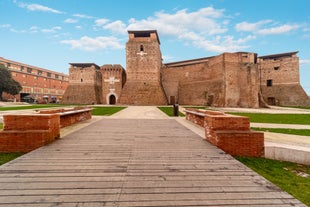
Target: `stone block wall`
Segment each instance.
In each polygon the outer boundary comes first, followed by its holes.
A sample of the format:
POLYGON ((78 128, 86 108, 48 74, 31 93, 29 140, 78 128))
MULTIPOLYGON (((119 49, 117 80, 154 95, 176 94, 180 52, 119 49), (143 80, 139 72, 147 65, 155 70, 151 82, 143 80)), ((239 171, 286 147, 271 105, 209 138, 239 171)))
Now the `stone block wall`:
POLYGON ((30 114, 22 115, 4 115, 4 126, 2 131, 0 131, 0 152, 28 152, 47 144, 60 137, 60 119, 58 114, 30 114))
POLYGON ((207 141, 218 147, 227 153, 234 155, 245 156, 260 157, 264 156, 264 133, 262 132, 250 131, 250 122, 248 117, 244 117, 225 114, 221 112, 209 111, 208 110, 204 111, 195 109, 186 109, 186 119, 201 126, 205 127, 205 137, 207 141))

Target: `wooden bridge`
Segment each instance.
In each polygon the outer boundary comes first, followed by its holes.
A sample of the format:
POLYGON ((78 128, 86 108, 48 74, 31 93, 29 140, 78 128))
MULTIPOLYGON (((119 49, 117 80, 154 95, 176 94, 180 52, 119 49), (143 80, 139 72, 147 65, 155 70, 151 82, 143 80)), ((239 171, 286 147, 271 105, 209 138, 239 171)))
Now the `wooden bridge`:
POLYGON ((49 145, 42 147, 0 167, 0 206, 42 207, 53 206, 95 206, 138 206, 158 207, 169 206, 282 206, 306 206, 290 195, 282 191, 266 180, 230 156, 208 143, 199 136, 173 119, 118 119, 104 118, 82 129, 72 133, 49 145))

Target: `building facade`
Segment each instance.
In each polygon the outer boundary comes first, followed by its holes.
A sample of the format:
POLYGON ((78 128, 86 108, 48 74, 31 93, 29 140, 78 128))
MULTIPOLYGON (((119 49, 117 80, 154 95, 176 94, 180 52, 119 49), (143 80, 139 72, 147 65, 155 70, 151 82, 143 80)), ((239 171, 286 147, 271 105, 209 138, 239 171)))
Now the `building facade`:
POLYGON ((107 65, 99 67, 94 64, 87 65, 83 68, 78 65, 71 64, 69 78, 70 76, 69 86, 64 96, 64 103, 93 103, 139 105, 165 105, 178 103, 184 105, 204 105, 222 107, 244 107, 255 108, 266 105, 299 106, 310 105, 310 101, 300 84, 299 77, 299 59, 296 52, 285 53, 258 57, 256 53, 246 52, 225 53, 215 56, 169 63, 162 63, 159 37, 156 30, 147 30, 143 31, 128 31, 129 37, 126 47, 126 70, 119 65, 107 65), (82 81, 83 77, 76 74, 87 74, 91 73, 87 83, 91 85, 91 90, 81 89, 86 83, 82 81), (90 94, 96 94, 89 98, 82 98, 86 96, 90 96, 90 94), (114 66, 120 70, 113 70, 114 66), (69 89, 73 86, 77 89, 69 89))
POLYGON ((276 54, 264 56, 259 57, 259 65, 258 65, 260 73, 260 88, 262 92, 264 99, 269 105, 296 106, 305 105, 309 105, 309 98, 303 89, 300 84, 299 63, 299 59, 297 55, 298 52, 295 52, 276 54))
POLYGON ((62 103, 75 104, 113 104, 119 103, 119 98, 123 87, 126 80, 126 74, 124 68, 120 65, 104 65, 100 67, 93 63, 70 63, 69 74, 69 85, 64 95, 62 103))
POLYGON ((32 102, 44 103, 51 102, 56 102, 61 101, 64 93, 67 88, 69 76, 66 74, 53 71, 22 63, 10 60, 0 57, 0 63, 7 67, 11 73, 13 79, 20 83, 22 87, 22 91, 17 95, 13 96, 9 94, 3 94, 3 98, 9 100, 23 101, 32 102))

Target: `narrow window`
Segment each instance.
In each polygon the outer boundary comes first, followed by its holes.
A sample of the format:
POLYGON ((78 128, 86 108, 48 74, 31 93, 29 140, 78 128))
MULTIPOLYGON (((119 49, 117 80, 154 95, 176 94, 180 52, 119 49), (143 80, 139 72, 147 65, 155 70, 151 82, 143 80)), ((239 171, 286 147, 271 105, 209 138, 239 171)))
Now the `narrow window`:
POLYGON ((144 50, 144 49, 143 45, 140 45, 140 52, 143 52, 144 50))
POLYGON ((274 70, 279 70, 280 67, 274 67, 274 70))
POLYGON ((81 77, 81 82, 83 82, 83 79, 81 77))
POLYGON ((268 80, 267 81, 267 85, 268 87, 272 86, 272 80, 270 79, 268 80))

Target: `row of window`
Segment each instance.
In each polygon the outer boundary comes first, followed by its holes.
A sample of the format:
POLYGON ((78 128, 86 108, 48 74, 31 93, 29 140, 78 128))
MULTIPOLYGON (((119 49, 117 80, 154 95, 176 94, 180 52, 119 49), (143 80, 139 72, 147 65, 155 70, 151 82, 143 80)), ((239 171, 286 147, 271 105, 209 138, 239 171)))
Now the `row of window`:
MULTIPOLYGON (((54 74, 54 78, 56 79, 60 79, 65 80, 65 77, 63 76, 59 76, 58 74, 54 74)), ((26 68, 26 72, 32 74, 33 74, 32 71, 33 73, 33 68, 27 67, 26 68)), ((43 71, 41 70, 34 69, 37 70, 37 75, 41 76, 43 75, 43 71)), ((16 69, 16 67, 14 67, 10 64, 12 63, 7 63, 7 67, 11 69, 16 69)), ((52 78, 52 73, 50 72, 46 72, 46 76, 50 78, 52 78)), ((24 66, 20 66, 20 71, 24 72, 25 68, 24 66)))

